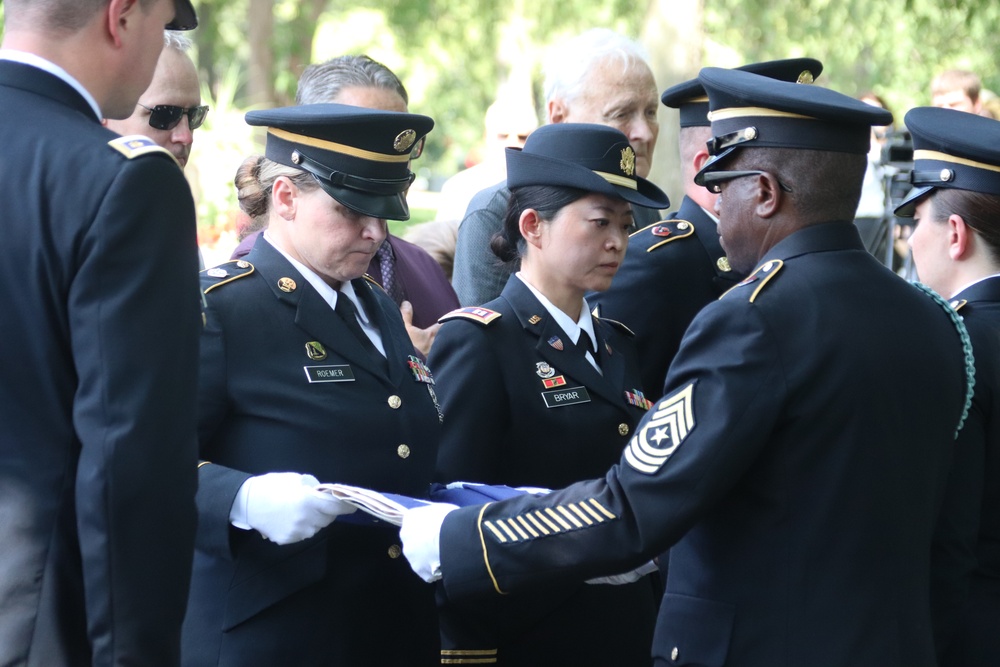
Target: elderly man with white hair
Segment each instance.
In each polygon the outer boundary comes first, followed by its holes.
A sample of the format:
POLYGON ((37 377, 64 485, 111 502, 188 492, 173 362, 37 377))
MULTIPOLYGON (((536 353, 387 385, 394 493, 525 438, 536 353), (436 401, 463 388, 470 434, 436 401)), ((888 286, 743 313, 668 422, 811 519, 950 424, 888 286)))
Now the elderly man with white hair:
MULTIPOLYGON (((635 173, 644 178, 648 176, 659 128, 657 118, 659 94, 644 51, 639 44, 607 29, 592 29, 557 47, 547 65, 545 86, 547 123, 594 123, 615 127, 626 135, 635 153, 635 173)), ((503 265, 490 251, 490 239, 502 229, 502 220, 510 194, 504 181, 480 192, 474 197, 459 228, 452 283, 463 306, 478 305, 497 298, 515 267, 503 265)), ((635 226, 640 228, 659 219, 660 211, 636 206, 633 210, 635 226)))

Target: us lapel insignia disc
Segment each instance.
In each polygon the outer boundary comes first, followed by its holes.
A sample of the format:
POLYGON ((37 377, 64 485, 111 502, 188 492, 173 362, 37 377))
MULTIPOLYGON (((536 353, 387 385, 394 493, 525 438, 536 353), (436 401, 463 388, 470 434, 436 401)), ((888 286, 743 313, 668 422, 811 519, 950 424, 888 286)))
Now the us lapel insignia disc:
POLYGON ((563 351, 564 347, 563 343, 558 336, 553 336, 547 341, 550 346, 557 350, 563 351))
POLYGON ((306 352, 308 358, 314 361, 320 361, 327 358, 327 353, 322 344, 316 341, 310 341, 305 344, 306 352))
POLYGON ((682 389, 658 402, 653 412, 647 413, 638 432, 634 435, 625 451, 625 458, 629 465, 641 473, 654 474, 664 465, 696 425, 693 413, 693 388, 696 383, 692 382, 682 389))
POLYGON ((544 361, 536 362, 536 373, 540 378, 545 379, 553 377, 556 373, 555 369, 551 367, 549 363, 544 361))

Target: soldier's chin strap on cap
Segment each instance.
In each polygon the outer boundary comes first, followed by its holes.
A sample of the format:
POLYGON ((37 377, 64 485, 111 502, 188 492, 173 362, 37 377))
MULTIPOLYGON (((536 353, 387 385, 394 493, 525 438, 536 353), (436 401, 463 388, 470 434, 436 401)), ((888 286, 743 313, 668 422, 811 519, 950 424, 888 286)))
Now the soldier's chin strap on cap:
POLYGON ((357 176, 333 170, 296 150, 292 154, 292 161, 299 167, 312 174, 319 179, 333 185, 376 195, 395 195, 404 192, 412 183, 415 177, 415 173, 407 171, 407 177, 396 179, 375 179, 357 176))

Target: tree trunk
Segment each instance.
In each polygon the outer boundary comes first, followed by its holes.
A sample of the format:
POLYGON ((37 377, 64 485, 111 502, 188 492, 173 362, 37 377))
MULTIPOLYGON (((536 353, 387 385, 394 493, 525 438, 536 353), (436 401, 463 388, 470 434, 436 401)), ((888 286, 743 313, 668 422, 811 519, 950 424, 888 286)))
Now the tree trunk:
MULTIPOLYGON (((701 66, 704 49, 704 35, 702 17, 704 0, 651 0, 641 39, 650 55, 650 61, 659 91, 696 76, 701 66)), ((650 179, 667 192, 672 204, 675 211, 683 196, 683 188, 678 153, 679 116, 677 111, 661 105, 659 114, 660 130, 651 171, 650 179)))
POLYGON ((273 16, 274 0, 249 0, 248 21, 248 32, 250 52, 247 105, 267 108, 276 106, 276 98, 274 86, 274 59, 273 44, 274 20, 273 16))

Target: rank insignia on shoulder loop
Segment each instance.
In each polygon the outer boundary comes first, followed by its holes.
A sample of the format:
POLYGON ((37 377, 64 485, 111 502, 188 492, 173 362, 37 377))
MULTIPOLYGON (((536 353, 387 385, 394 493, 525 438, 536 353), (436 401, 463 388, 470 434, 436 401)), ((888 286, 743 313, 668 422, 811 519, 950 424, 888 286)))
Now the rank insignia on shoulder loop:
POLYGON ((457 318, 470 320, 486 326, 503 315, 501 313, 486 308, 478 307, 464 307, 448 312, 437 320, 442 323, 457 318))
POLYGON ((638 389, 633 389, 631 392, 626 390, 624 393, 629 404, 640 408, 644 410, 648 410, 653 406, 652 402, 645 398, 643 392, 638 389))
POLYGON ((625 451, 625 459, 630 466, 641 473, 655 474, 672 455, 696 425, 693 413, 693 388, 696 384, 692 382, 682 389, 658 402, 655 406, 655 411, 645 417, 638 432, 634 435, 625 451))
POLYGON ((545 379, 553 377, 556 373, 555 369, 551 367, 549 363, 544 361, 536 362, 536 373, 540 378, 545 379))
POLYGON ((555 349, 560 351, 564 349, 564 345, 561 339, 557 336, 553 336, 547 341, 549 345, 555 349))
POLYGON ((662 225, 657 225, 651 229, 651 232, 654 236, 663 237, 669 236, 672 233, 669 227, 662 225))
POLYGON ((156 143, 150 138, 143 135, 129 135, 116 138, 108 142, 108 145, 123 155, 130 160, 143 155, 154 153, 162 153, 167 155, 179 166, 176 158, 167 150, 156 143))
POLYGON ((316 341, 310 341, 305 344, 306 353, 309 359, 316 361, 320 361, 327 358, 327 353, 322 344, 316 341))
POLYGON ((424 362, 420 358, 409 354, 407 364, 413 374, 415 381, 425 383, 431 385, 435 384, 430 370, 424 362))
POLYGON ((228 276, 228 272, 224 269, 219 267, 215 267, 207 270, 206 273, 209 277, 218 278, 223 278, 228 276))

